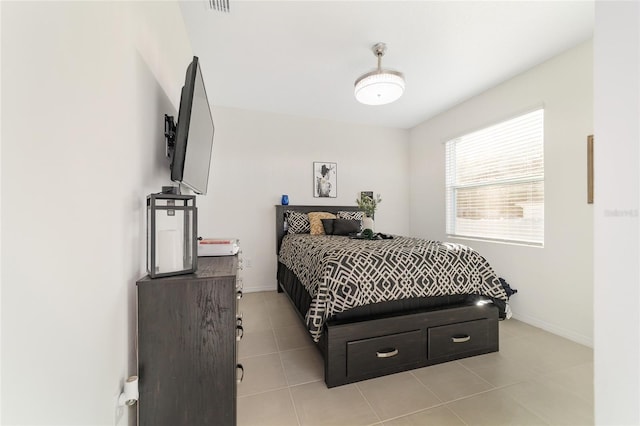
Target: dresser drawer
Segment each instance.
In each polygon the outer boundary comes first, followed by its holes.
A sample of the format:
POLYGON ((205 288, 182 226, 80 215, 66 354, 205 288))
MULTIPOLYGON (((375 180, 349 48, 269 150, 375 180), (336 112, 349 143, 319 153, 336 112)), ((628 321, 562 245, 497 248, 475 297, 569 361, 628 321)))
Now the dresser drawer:
POLYGON ((365 339, 347 342, 347 376, 360 376, 379 371, 391 371, 396 367, 421 361, 426 359, 425 346, 425 335, 421 329, 412 331, 365 339))
POLYGON ((430 360, 445 357, 453 357, 470 352, 480 351, 485 348, 490 349, 493 340, 489 338, 493 333, 498 333, 492 329, 496 326, 496 321, 488 319, 470 321, 430 328, 428 330, 428 356, 430 360))

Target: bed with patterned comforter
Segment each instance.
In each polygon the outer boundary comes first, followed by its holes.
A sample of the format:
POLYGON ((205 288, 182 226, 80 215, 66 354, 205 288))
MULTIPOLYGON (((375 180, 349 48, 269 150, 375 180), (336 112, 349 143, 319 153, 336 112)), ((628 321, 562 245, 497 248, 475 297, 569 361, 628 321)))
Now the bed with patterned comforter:
POLYGON ((289 234, 283 238, 278 260, 294 273, 311 297, 310 307, 305 316, 305 322, 315 342, 320 339, 324 323, 335 314, 357 307, 393 300, 450 295, 482 295, 504 305, 507 300, 507 294, 499 278, 485 259, 478 253, 469 247, 459 244, 396 236, 392 239, 380 240, 364 240, 332 235, 289 234))

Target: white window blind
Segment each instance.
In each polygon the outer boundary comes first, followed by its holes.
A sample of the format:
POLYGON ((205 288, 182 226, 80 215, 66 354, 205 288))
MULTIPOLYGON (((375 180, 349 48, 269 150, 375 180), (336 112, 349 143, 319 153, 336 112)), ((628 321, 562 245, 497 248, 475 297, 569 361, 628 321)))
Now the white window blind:
POLYGON ((544 110, 540 109, 446 142, 446 219, 447 233, 451 236, 466 237, 540 245, 544 244, 544 110))

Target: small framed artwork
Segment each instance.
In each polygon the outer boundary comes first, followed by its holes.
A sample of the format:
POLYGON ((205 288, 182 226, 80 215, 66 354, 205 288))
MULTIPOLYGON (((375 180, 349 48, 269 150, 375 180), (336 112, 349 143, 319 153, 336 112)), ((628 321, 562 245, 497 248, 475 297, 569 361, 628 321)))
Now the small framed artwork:
POLYGON ((323 162, 313 162, 313 177, 314 197, 325 198, 337 198, 337 163, 323 162))
POLYGON ((361 191, 361 199, 365 197, 369 197, 369 198, 373 199, 373 191, 361 191))

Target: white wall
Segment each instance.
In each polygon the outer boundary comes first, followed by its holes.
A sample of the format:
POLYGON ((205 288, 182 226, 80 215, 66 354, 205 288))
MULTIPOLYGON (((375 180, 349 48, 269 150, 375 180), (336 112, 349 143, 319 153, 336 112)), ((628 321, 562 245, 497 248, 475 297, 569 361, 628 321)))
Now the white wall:
POLYGON ((276 286, 275 206, 280 203, 281 194, 289 194, 290 204, 313 205, 354 205, 360 191, 369 190, 380 194, 383 200, 376 214, 376 231, 407 234, 409 230, 408 199, 408 131, 404 130, 347 124, 323 120, 227 108, 213 108, 215 134, 211 175, 208 195, 197 199, 199 219, 199 234, 206 237, 240 237, 242 250, 250 266, 242 273, 246 291, 274 290, 276 286), (337 162, 337 198, 313 198, 312 165, 313 161, 337 162))
POLYGON ((541 248, 458 239, 453 240, 475 248, 488 259, 497 273, 520 292, 510 299, 514 317, 584 344, 593 345, 593 272, 592 206, 586 203, 586 135, 593 134, 592 43, 587 42, 479 95, 412 129, 410 137, 411 231, 415 236, 446 241, 445 222, 445 200, 444 141, 543 105, 545 109, 545 245, 541 248))
POLYGON ((596 2, 594 47, 595 101, 595 193, 594 231, 595 280, 595 354, 594 365, 595 387, 595 419, 597 425, 640 425, 640 317, 637 311, 640 298, 640 239, 638 218, 640 183, 640 151, 638 147, 640 134, 640 6, 637 2, 596 2))
POLYGON ((178 6, 169 2, 2 2, 2 254, 2 425, 94 425, 133 424, 135 408, 117 413, 115 399, 126 376, 136 373, 135 343, 135 282, 145 271, 145 196, 169 183, 168 169, 163 158, 163 113, 175 113, 185 72, 192 55, 178 6))

